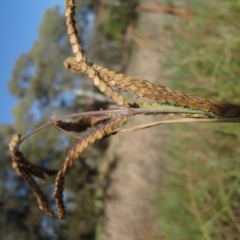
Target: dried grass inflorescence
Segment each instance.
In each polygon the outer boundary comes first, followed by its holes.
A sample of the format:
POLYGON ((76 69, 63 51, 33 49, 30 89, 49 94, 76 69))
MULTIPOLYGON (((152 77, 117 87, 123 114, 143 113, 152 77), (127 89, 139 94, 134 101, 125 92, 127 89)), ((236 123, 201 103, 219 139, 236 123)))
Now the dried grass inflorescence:
POLYGON ((88 61, 81 46, 76 26, 75 13, 75 0, 65 0, 66 9, 65 13, 67 29, 69 40, 75 57, 69 57, 64 62, 64 67, 74 72, 85 74, 99 90, 114 101, 118 106, 114 112, 105 111, 101 111, 101 114, 86 114, 86 116, 79 114, 76 120, 67 122, 61 121, 67 117, 58 118, 53 117, 50 123, 45 124, 24 138, 19 135, 14 135, 9 143, 9 147, 13 162, 12 165, 16 172, 28 182, 36 197, 40 208, 49 215, 54 215, 48 204, 47 199, 42 191, 35 181, 33 177, 36 177, 45 182, 45 175, 55 175, 57 172, 54 195, 58 212, 60 218, 65 218, 66 212, 63 198, 64 184, 65 178, 74 162, 79 159, 84 150, 91 144, 103 138, 110 136, 119 132, 128 132, 168 123, 185 122, 197 121, 200 122, 239 122, 240 112, 240 107, 232 104, 228 104, 188 94, 159 85, 154 84, 146 80, 137 79, 111 70, 107 68, 99 66, 88 61), (30 163, 19 149, 19 145, 29 136, 47 126, 52 126, 63 131, 80 132, 84 132, 90 128, 94 128, 79 140, 75 146, 70 150, 62 166, 59 171, 45 169, 30 163), (179 115, 185 117, 184 119, 170 120, 160 121, 142 125, 127 129, 119 130, 119 128, 127 122, 126 118, 138 114, 162 114, 179 115), (138 97, 145 97, 155 102, 152 103, 137 103, 131 104, 127 101, 115 90, 117 89, 133 93, 138 97), (185 108, 185 110, 164 110, 162 107, 158 109, 159 106, 164 104, 185 108), (150 109, 145 110, 146 107, 150 109))
POLYGON ((39 208, 51 216, 54 214, 50 208, 46 197, 38 185, 33 178, 33 176, 38 178, 42 180, 44 182, 46 182, 45 175, 54 175, 58 172, 55 170, 51 170, 39 167, 33 164, 26 159, 23 154, 18 148, 20 143, 21 136, 19 135, 13 135, 9 145, 10 152, 13 160, 12 165, 13 169, 28 182, 36 197, 39 205, 39 208))
MULTIPOLYGON (((110 98, 119 105, 122 106, 129 107, 129 105, 127 101, 116 91, 112 89, 109 85, 102 80, 98 73, 94 68, 92 63, 88 61, 81 47, 77 29, 76 27, 75 12, 75 1, 71 0, 66 0, 66 10, 65 12, 67 29, 69 37, 69 40, 72 47, 73 53, 75 54, 75 58, 74 58, 78 64, 78 72, 80 72, 87 75, 88 77, 100 91, 110 98)), ((65 61, 64 66, 68 69, 71 64, 70 62, 65 61)))
POLYGON ((73 164, 79 157, 88 146, 101 139, 109 136, 117 129, 127 122, 127 118, 125 117, 116 117, 95 130, 81 139, 69 152, 64 163, 58 173, 56 180, 54 195, 56 202, 57 207, 59 216, 61 218, 65 218, 66 213, 63 199, 64 181, 65 177, 69 170, 69 169, 73 164))
MULTIPOLYGON (((139 97, 145 97, 152 100, 157 100, 159 104, 168 104, 177 106, 184 107, 194 110, 199 110, 205 112, 210 112, 216 116, 233 117, 240 117, 240 107, 233 104, 228 104, 219 102, 215 100, 208 99, 174 90, 161 85, 154 84, 146 80, 137 79, 108 69, 95 64, 93 64, 94 69, 98 72, 100 79, 113 88, 118 88, 118 89, 133 93, 139 97)), ((66 59, 64 63, 64 66, 74 72, 82 72, 81 68, 81 64, 78 63, 76 59, 71 57, 66 59)), ((138 105, 141 106, 141 104, 138 105)))

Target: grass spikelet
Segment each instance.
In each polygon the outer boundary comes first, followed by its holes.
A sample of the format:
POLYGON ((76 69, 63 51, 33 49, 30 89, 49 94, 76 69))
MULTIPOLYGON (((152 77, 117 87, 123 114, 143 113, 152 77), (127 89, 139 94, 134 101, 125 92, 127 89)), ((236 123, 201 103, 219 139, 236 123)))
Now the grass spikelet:
MULTIPOLYGON (((129 107, 129 105, 127 101, 119 94, 100 78, 97 71, 93 68, 92 63, 89 62, 84 54, 84 53, 81 47, 77 29, 76 27, 75 12, 75 1, 73 0, 67 0, 65 1, 66 7, 65 13, 67 29, 69 37, 69 40, 72 47, 73 52, 75 56, 74 60, 79 64, 78 67, 78 72, 85 73, 88 77, 100 91, 110 98, 115 102, 121 106, 124 106, 129 107)), ((65 62, 64 64, 65 68, 69 69, 70 63, 65 62)))
POLYGON ((40 188, 35 181, 32 176, 38 177, 39 178, 43 181, 45 182, 45 174, 50 175, 54 175, 58 172, 54 170, 43 169, 31 163, 26 159, 21 151, 18 150, 21 139, 21 135, 13 135, 11 140, 9 144, 9 147, 13 162, 12 161, 12 166, 15 171, 28 182, 33 192, 37 199, 39 206, 39 208, 52 217, 53 213, 50 208, 46 197, 40 188))
POLYGON ((53 126, 57 126, 56 127, 64 130, 65 131, 80 132, 78 133, 85 131, 89 128, 92 127, 96 127, 98 124, 106 122, 108 120, 114 116, 113 114, 111 115, 98 116, 86 117, 81 117, 71 122, 58 121, 53 124, 53 126))
POLYGON ((115 90, 107 83, 103 81, 101 77, 99 75, 98 71, 94 69, 93 65, 87 61, 83 61, 79 62, 74 58, 70 57, 65 60, 63 64, 65 68, 71 70, 72 72, 83 73, 87 75, 88 77, 98 89, 120 106, 124 106, 128 108, 129 108, 129 103, 115 90))
POLYGON ((232 117, 240 117, 240 106, 234 105, 235 104, 222 103, 215 100, 207 99, 175 90, 166 87, 161 85, 154 84, 146 80, 137 79, 120 73, 120 74, 103 67, 94 64, 93 66, 98 72, 101 79, 110 86, 126 91, 131 92, 140 97, 146 97, 152 100, 158 100, 164 102, 168 104, 182 107, 186 107, 193 110, 198 110, 206 112, 211 112, 217 116, 232 117))
POLYGON ((177 106, 186 107, 190 109, 213 113, 217 116, 226 117, 236 117, 240 116, 240 107, 232 104, 227 104, 212 100, 203 98, 175 90, 159 85, 154 84, 146 80, 142 80, 130 77, 120 73, 116 73, 116 72, 89 62, 87 60, 83 53, 77 33, 75 17, 75 0, 66 0, 66 12, 65 12, 67 27, 70 41, 74 54, 76 54, 76 58, 67 59, 64 64, 65 67, 72 70, 72 71, 85 73, 101 91, 121 106, 129 107, 128 102, 123 99, 121 95, 120 95, 111 88, 118 88, 133 93, 139 97, 146 97, 152 100, 156 100, 177 106))
POLYGON ((66 19, 67 31, 69 36, 69 40, 72 47, 73 53, 75 54, 76 58, 77 61, 79 62, 83 61, 84 62, 87 60, 85 56, 81 47, 80 42, 78 35, 78 32, 76 27, 75 12, 75 1, 73 0, 66 0, 65 3, 66 7, 65 14, 66 19))
POLYGON ((62 219, 66 217, 66 212, 63 198, 64 184, 65 177, 68 173, 69 169, 73 164, 79 157, 88 146, 96 141, 109 136, 117 129, 127 122, 127 118, 125 117, 116 117, 95 130, 81 139, 69 152, 66 158, 64 163, 58 173, 56 180, 54 195, 59 216, 62 219))

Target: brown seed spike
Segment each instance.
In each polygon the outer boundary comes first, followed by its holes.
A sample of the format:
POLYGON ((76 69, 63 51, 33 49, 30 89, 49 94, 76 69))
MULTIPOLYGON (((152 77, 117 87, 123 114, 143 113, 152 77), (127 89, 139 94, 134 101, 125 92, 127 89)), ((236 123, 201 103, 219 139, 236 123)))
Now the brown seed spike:
POLYGON ((69 39, 70 43, 72 46, 73 53, 76 54, 76 60, 79 62, 83 60, 84 61, 86 61, 86 57, 84 56, 83 51, 80 45, 79 37, 78 36, 78 32, 76 27, 75 14, 75 1, 72 1, 68 0, 70 1, 65 1, 66 7, 65 13, 66 19, 67 31, 69 35, 69 39))
POLYGON ((49 215, 53 216, 53 213, 48 204, 48 203, 47 199, 42 191, 35 181, 32 176, 38 177, 44 181, 45 181, 45 177, 44 174, 48 172, 48 173, 52 172, 53 174, 54 170, 48 170, 51 172, 49 172, 45 169, 43 169, 31 163, 26 159, 21 151, 19 151, 19 145, 21 141, 21 135, 14 135, 11 140, 9 144, 10 154, 11 152, 13 163, 12 161, 12 166, 18 174, 26 180, 30 186, 33 192, 37 199, 39 206, 40 209, 44 211, 49 215))
MULTIPOLYGON (((56 204, 58 211, 59 218, 64 219, 66 216, 66 211, 63 198, 64 185, 65 177, 64 175, 58 173, 55 183, 55 189, 58 189, 58 191, 55 190, 54 195, 54 199, 55 197, 56 204)), ((68 166, 67 169, 65 171, 65 175, 66 175, 68 171, 68 166)))
POLYGON ((61 218, 65 218, 66 214, 66 212, 63 197, 64 185, 64 181, 69 169, 72 165, 79 157, 86 148, 91 144, 104 137, 110 136, 113 131, 120 127, 127 122, 127 118, 125 117, 116 117, 101 126, 81 139, 69 152, 66 158, 64 163, 58 173, 56 180, 54 195, 58 211, 59 217, 61 218))
POLYGON ((76 72, 83 73, 87 74, 89 78, 93 81, 94 85, 99 88, 99 90, 103 92, 104 94, 110 98, 115 102, 121 106, 125 106, 125 107, 129 108, 129 103, 116 91, 112 89, 109 85, 109 83, 104 82, 97 71, 93 68, 91 63, 87 62, 88 61, 84 62, 78 63, 75 58, 67 58, 64 63, 64 67, 71 70, 71 71, 76 72), (83 70, 83 68, 82 66, 85 66, 83 70), (86 64, 87 64, 88 67, 86 67, 86 64))

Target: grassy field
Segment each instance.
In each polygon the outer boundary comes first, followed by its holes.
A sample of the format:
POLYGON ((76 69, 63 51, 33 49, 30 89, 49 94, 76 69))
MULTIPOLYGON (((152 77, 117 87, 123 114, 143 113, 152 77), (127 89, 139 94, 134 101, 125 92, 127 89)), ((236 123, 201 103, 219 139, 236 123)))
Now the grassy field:
MULTIPOLYGON (((170 156, 164 160, 164 178, 163 187, 160 191, 157 206, 160 222, 161 231, 167 240, 184 239, 182 240, 240 239, 240 146, 239 124, 192 124, 187 126, 179 125, 172 126, 172 136, 167 139, 167 150, 170 156)), ((192 12, 192 19, 182 20, 176 16, 176 21, 166 23, 166 30, 172 34, 174 41, 174 46, 166 55, 166 67, 172 70, 172 87, 176 89, 201 96, 232 103, 240 104, 240 29, 239 25, 240 15, 240 0, 220 0, 206 1, 190 0, 181 2, 185 3, 185 7, 192 12)))

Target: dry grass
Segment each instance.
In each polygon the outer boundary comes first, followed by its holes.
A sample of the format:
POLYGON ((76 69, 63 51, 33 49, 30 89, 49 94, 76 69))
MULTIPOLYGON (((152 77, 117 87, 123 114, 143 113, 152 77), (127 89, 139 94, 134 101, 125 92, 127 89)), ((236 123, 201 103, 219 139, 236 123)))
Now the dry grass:
MULTIPOLYGON (((152 103, 136 104, 130 104, 115 88, 135 94, 139 97, 145 97, 151 100, 156 101, 155 105, 161 110, 163 104, 187 108, 194 111, 186 117, 196 118, 220 118, 212 121, 229 121, 229 118, 233 121, 239 121, 240 111, 240 107, 236 105, 228 103, 223 103, 213 100, 177 91, 149 81, 131 77, 91 63, 85 56, 80 44, 79 38, 77 33, 75 15, 75 0, 66 0, 66 9, 65 13, 66 19, 67 29, 71 46, 75 57, 66 59, 64 63, 64 67, 73 71, 82 73, 86 75, 100 91, 113 100, 116 105, 113 115, 109 115, 109 112, 100 111, 101 116, 99 121, 95 122, 95 129, 81 138, 78 142, 69 152, 65 161, 59 171, 56 180, 56 186, 54 195, 60 218, 65 218, 65 209, 63 199, 63 190, 64 181, 69 169, 82 153, 90 144, 116 133, 115 130, 125 124, 128 118, 140 114, 138 113, 154 115, 158 110, 142 110, 142 107, 152 106, 152 103), (101 121, 107 118, 112 118, 105 122, 101 121), (195 110, 200 111, 200 115, 196 114, 195 110)), ((12 148, 13 142, 10 145, 10 149, 13 159, 15 170, 29 182, 38 200, 41 209, 50 214, 51 212, 41 191, 34 182, 32 175, 39 177, 40 175, 34 172, 35 167, 28 163, 18 148, 25 138, 18 138, 17 147, 12 148), (19 161, 23 164, 21 167, 19 161)), ((71 122, 65 123, 61 121, 67 117, 53 119, 49 124, 42 126, 39 130, 47 126, 52 125, 66 131, 68 130, 76 132, 83 130, 85 131, 89 126, 92 126, 98 114, 94 113, 88 118, 87 123, 80 118, 77 122, 71 122)), ((156 161, 156 156, 144 156, 142 150, 151 153, 153 143, 151 139, 156 139, 160 136, 152 130, 148 135, 148 140, 150 144, 141 143, 141 149, 136 156, 139 161, 138 174, 135 176, 131 171, 128 177, 133 177, 145 176, 147 167, 146 159, 154 158, 156 161)), ((156 66, 159 67, 158 59, 155 59, 151 70, 149 66, 146 66, 145 61, 150 61, 151 56, 147 52, 142 52, 143 56, 140 56, 143 65, 142 69, 146 69, 150 72, 144 74, 148 77, 152 75, 155 81, 158 77, 152 71, 156 66)), ((148 218, 149 207, 145 210, 144 203, 147 197, 145 196, 142 201, 135 201, 136 198, 131 199, 129 204, 133 210, 133 215, 138 214, 138 210, 134 211, 134 203, 141 205, 136 209, 142 208, 142 210, 148 218)), ((141 232, 140 236, 136 236, 136 239, 141 239, 139 238, 149 231, 149 225, 144 230, 142 222, 140 225, 132 228, 137 233, 141 232)), ((139 137, 129 134, 128 138, 133 144, 137 141, 142 140, 143 136, 139 137)), ((136 191, 147 187, 149 182, 142 179, 142 186, 138 189, 136 191)), ((201 216, 199 215, 195 204, 192 204, 193 210, 201 222, 201 216)), ((139 129, 157 125, 160 123, 154 123, 151 125, 142 125, 139 129)), ((134 224, 142 219, 142 212, 140 217, 134 218, 134 224)), ((144 77, 139 68, 136 75, 142 75, 138 77, 144 77)), ((183 122, 182 118, 174 121, 177 122, 183 122)), ((141 182, 140 179, 133 179, 133 181, 141 182)), ((121 153, 128 157, 129 153, 121 153)), ((153 168, 146 172, 152 173, 153 168)), ((212 119, 203 120, 211 122, 212 119)), ((170 123, 171 119, 166 122, 161 123, 170 123)), ((180 111, 178 114, 186 114, 180 111)), ((116 149, 121 148, 116 145, 116 149)), ((197 119, 199 121, 204 119, 197 119)), ((152 225, 150 220, 150 227, 152 225)))

